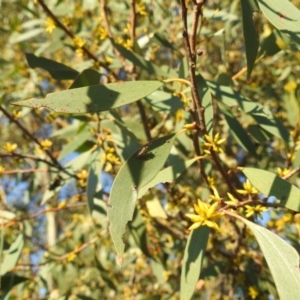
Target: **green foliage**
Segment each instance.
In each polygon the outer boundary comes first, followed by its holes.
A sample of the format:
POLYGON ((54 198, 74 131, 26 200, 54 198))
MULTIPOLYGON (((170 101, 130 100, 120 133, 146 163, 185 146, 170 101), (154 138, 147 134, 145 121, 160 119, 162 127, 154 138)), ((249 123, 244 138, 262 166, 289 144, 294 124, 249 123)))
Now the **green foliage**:
POLYGON ((0 116, 0 253, 0 299, 270 299, 296 299, 300 293, 299 253, 300 211, 300 146, 299 55, 300 1, 277 0, 203 1, 126 1, 17 0, 1 2, 0 116))

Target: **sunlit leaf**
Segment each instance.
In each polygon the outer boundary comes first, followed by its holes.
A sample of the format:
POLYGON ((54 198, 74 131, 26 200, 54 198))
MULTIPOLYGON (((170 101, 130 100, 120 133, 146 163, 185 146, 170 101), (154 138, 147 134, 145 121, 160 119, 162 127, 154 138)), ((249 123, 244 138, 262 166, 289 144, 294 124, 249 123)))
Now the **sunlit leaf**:
POLYGON ((149 61, 145 59, 141 56, 133 52, 118 44, 114 43, 113 42, 113 46, 128 60, 136 66, 137 66, 147 71, 148 73, 153 74, 158 76, 169 77, 177 77, 177 75, 175 71, 170 69, 170 73, 166 72, 160 67, 149 61))
POLYGON ((74 81, 69 88, 70 89, 78 88, 82 87, 95 85, 99 84, 101 75, 100 73, 92 69, 85 69, 87 70, 82 71, 75 79, 74 81))
POLYGON ((48 94, 45 99, 39 99, 33 98, 28 100, 11 103, 14 105, 31 107, 36 108, 45 108, 54 110, 55 112, 72 113, 88 113, 104 111, 134 102, 150 94, 162 86, 164 84, 159 81, 136 81, 132 82, 125 82, 113 83, 102 85, 97 85, 62 91, 48 94))
POLYGON ((242 168, 243 172, 250 181, 252 185, 256 188, 266 196, 272 196, 276 197, 276 203, 280 203, 283 206, 289 209, 299 212, 300 210, 300 189, 295 186, 287 181, 283 179, 274 173, 264 170, 252 168, 242 168))
POLYGON ((287 35, 292 39, 298 44, 300 44, 300 34, 299 30, 300 26, 300 11, 295 7, 291 1, 287 0, 258 0, 259 6, 262 12, 269 21, 278 29, 282 32, 287 35))
POLYGON ((300 279, 299 262, 300 258, 296 250, 285 241, 272 232, 243 218, 243 221, 251 230, 255 236, 267 262, 275 283, 280 299, 285 300, 297 299, 300 294, 300 279))
POLYGON ((196 161, 197 161, 197 157, 196 159, 192 159, 187 161, 182 161, 166 168, 162 170, 149 182, 140 189, 138 193, 139 198, 143 196, 150 188, 155 186, 160 183, 171 182, 175 181, 182 173, 196 161))
POLYGON ((12 244, 10 245, 9 249, 2 251, 2 256, 3 256, 1 264, 0 273, 1 276, 12 269, 16 265, 22 250, 24 243, 24 239, 23 234, 19 234, 12 244))
POLYGON ((136 201, 139 197, 139 190, 153 179, 164 165, 174 141, 176 135, 172 134, 153 141, 148 145, 149 147, 148 152, 143 156, 137 157, 141 150, 137 150, 126 162, 122 167, 116 177, 111 190, 108 208, 108 217, 110 224, 110 233, 112 238, 119 258, 119 262, 122 263, 122 256, 124 252, 124 244, 122 240, 122 237, 125 231, 126 225, 132 218, 136 201))
POLYGON ((277 137, 283 140, 292 147, 293 143, 290 134, 286 127, 276 118, 270 110, 259 103, 254 101, 250 100, 228 86, 219 85, 219 84, 215 82, 207 81, 208 85, 210 88, 212 93, 217 99, 221 101, 229 107, 237 107, 254 118, 258 125, 268 132, 277 137))

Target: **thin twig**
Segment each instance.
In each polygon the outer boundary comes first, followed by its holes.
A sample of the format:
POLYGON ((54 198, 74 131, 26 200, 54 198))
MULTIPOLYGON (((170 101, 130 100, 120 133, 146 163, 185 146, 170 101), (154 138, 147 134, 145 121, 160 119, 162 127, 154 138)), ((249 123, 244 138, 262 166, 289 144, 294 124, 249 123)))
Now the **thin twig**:
MULTIPOLYGON (((24 127, 19 121, 9 114, 7 110, 4 107, 0 106, 0 111, 2 111, 5 116, 13 123, 27 136, 33 141, 42 149, 43 149, 43 147, 39 140, 24 127)), ((55 165, 61 170, 65 170, 64 169, 57 160, 52 154, 49 150, 44 150, 44 151, 46 154, 54 164, 55 165)))
MULTIPOLYGON (((44 2, 43 0, 36 0, 50 18, 54 21, 56 25, 60 28, 73 40, 74 40, 75 36, 63 23, 59 21, 59 20, 52 12, 44 2)), ((110 73, 111 73, 114 78, 117 79, 117 75, 109 68, 109 64, 102 62, 91 52, 89 50, 84 44, 81 48, 86 55, 91 59, 92 59, 96 62, 97 62, 110 73)))
POLYGON ((23 216, 25 217, 11 219, 9 222, 4 225, 5 228, 10 227, 16 224, 24 221, 27 220, 36 218, 44 214, 51 212, 55 212, 63 210, 76 208, 79 207, 85 206, 88 204, 85 202, 78 202, 80 203, 76 203, 60 207, 57 207, 45 209, 38 212, 34 214, 27 216, 23 216))
POLYGON ((12 174, 29 173, 40 173, 38 172, 45 173, 49 171, 46 169, 23 169, 25 170, 19 169, 15 169, 17 170, 9 170, 1 172, 1 174, 12 174))

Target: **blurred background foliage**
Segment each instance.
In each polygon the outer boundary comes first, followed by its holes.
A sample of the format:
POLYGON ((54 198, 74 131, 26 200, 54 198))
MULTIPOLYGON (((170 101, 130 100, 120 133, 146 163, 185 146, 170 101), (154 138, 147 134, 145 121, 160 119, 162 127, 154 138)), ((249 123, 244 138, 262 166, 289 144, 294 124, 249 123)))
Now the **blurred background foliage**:
MULTIPOLYGON (((3 264, 1 268, 1 295, 4 299, 178 299, 181 267, 190 222, 183 214, 191 213, 198 198, 206 200, 211 192, 209 188, 216 187, 220 197, 227 197, 228 185, 209 159, 204 162, 205 172, 208 177, 209 187, 200 176, 197 163, 190 166, 178 180, 154 187, 138 201, 133 221, 129 224, 124 239, 126 246, 122 268, 117 263, 115 250, 107 229, 106 208, 112 182, 124 161, 139 147, 148 141, 177 131, 191 121, 188 111, 191 100, 190 88, 179 82, 171 82, 139 102, 101 113, 70 115, 44 109, 10 106, 11 102, 33 98, 43 98, 49 93, 68 89, 78 74, 85 70, 92 70, 85 76, 88 83, 124 81, 188 77, 188 65, 182 38, 182 22, 180 1, 125 0, 107 1, 84 0, 80 1, 61 0, 37 1, 19 0, 9 1, 1 0, 0 5, 0 42, 1 46, 0 101, 0 169, 1 227, 1 256, 10 260, 10 265, 3 264), (100 180, 96 188, 97 211, 91 215, 87 205, 87 180, 91 164, 92 151, 97 148, 100 180), (132 30, 132 2, 135 3, 135 24, 134 41, 132 30), (44 57, 52 61, 34 61, 38 57, 44 57), (64 64, 70 68, 53 65, 53 61, 64 64)), ((285 175, 300 165, 299 130, 299 98, 300 58, 297 45, 268 22, 260 11, 253 14, 256 31, 259 36, 259 51, 251 77, 247 81, 245 49, 240 1, 215 1, 206 2, 197 38, 197 50, 199 54, 196 70, 207 81, 229 87, 271 112, 280 124, 275 129, 261 126, 253 116, 234 103, 222 109, 213 100, 213 132, 226 139, 220 158, 235 189, 243 189, 244 176, 236 170, 238 166, 253 167, 285 175), (252 144, 247 148, 238 134, 250 136, 252 144), (234 120, 238 120, 242 131, 234 131, 234 120)), ((256 240, 247 228, 229 218, 222 218, 219 224, 222 234, 211 230, 201 273, 193 299, 278 299, 277 291, 256 240)), ((260 218, 254 214, 251 219, 278 234, 299 251, 300 217, 290 210, 269 210, 260 218)), ((188 132, 179 136, 168 160, 169 165, 195 157, 192 135, 188 132)), ((187 1, 189 12, 187 21, 189 29, 192 24, 192 1, 187 1)), ((290 182, 300 187, 298 175, 291 177, 290 182)), ((300 1, 292 1, 295 6, 300 6, 300 1)))

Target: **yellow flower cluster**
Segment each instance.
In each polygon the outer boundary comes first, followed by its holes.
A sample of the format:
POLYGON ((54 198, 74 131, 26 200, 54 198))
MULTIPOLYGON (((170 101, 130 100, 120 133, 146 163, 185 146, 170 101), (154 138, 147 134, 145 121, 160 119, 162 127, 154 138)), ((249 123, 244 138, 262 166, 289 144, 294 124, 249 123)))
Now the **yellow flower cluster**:
POLYGON ((2 147, 2 148, 9 153, 12 153, 18 146, 16 143, 12 144, 8 142, 2 147))
POLYGON ((78 183, 80 187, 85 187, 87 185, 87 181, 88 173, 86 170, 82 170, 77 173, 78 180, 79 178, 78 183))
POLYGON ((245 206, 246 210, 246 218, 248 218, 254 215, 257 217, 263 218, 262 217, 261 213, 267 211, 267 208, 261 205, 252 206, 248 205, 245 206))
POLYGON ((53 142, 47 139, 42 141, 41 142, 42 150, 46 150, 50 148, 52 146, 53 142))
POLYGON ((247 178, 247 181, 243 184, 244 190, 237 190, 237 192, 243 195, 247 195, 256 194, 258 193, 258 190, 254 187, 253 187, 247 178))
POLYGON ((218 231, 220 231, 220 229, 217 223, 216 224, 216 219, 220 218, 224 214, 222 212, 218 212, 217 210, 219 203, 220 202, 215 202, 215 203, 211 205, 211 204, 201 201, 203 200, 198 199, 198 204, 194 204, 194 209, 197 214, 186 214, 187 217, 191 219, 191 220, 194 224, 190 226, 189 230, 194 230, 200 227, 205 225, 214 229, 218 231))
POLYGON ((45 21, 45 25, 46 27, 45 31, 50 34, 53 32, 56 27, 54 20, 52 18, 48 17, 45 21))
POLYGON ((297 83, 294 81, 290 81, 284 85, 284 90, 287 92, 292 93, 297 87, 297 83))
POLYGON ((290 169, 286 168, 282 169, 281 168, 277 168, 277 172, 280 177, 283 177, 290 173, 290 169))
POLYGON ((216 152, 218 153, 222 153, 224 152, 222 148, 220 146, 223 142, 224 144, 225 139, 219 139, 219 133, 218 133, 213 137, 215 138, 212 138, 208 135, 206 135, 204 136, 206 141, 204 144, 204 147, 208 148, 204 150, 204 153, 209 154, 210 154, 210 150, 208 149, 211 149, 216 152))

